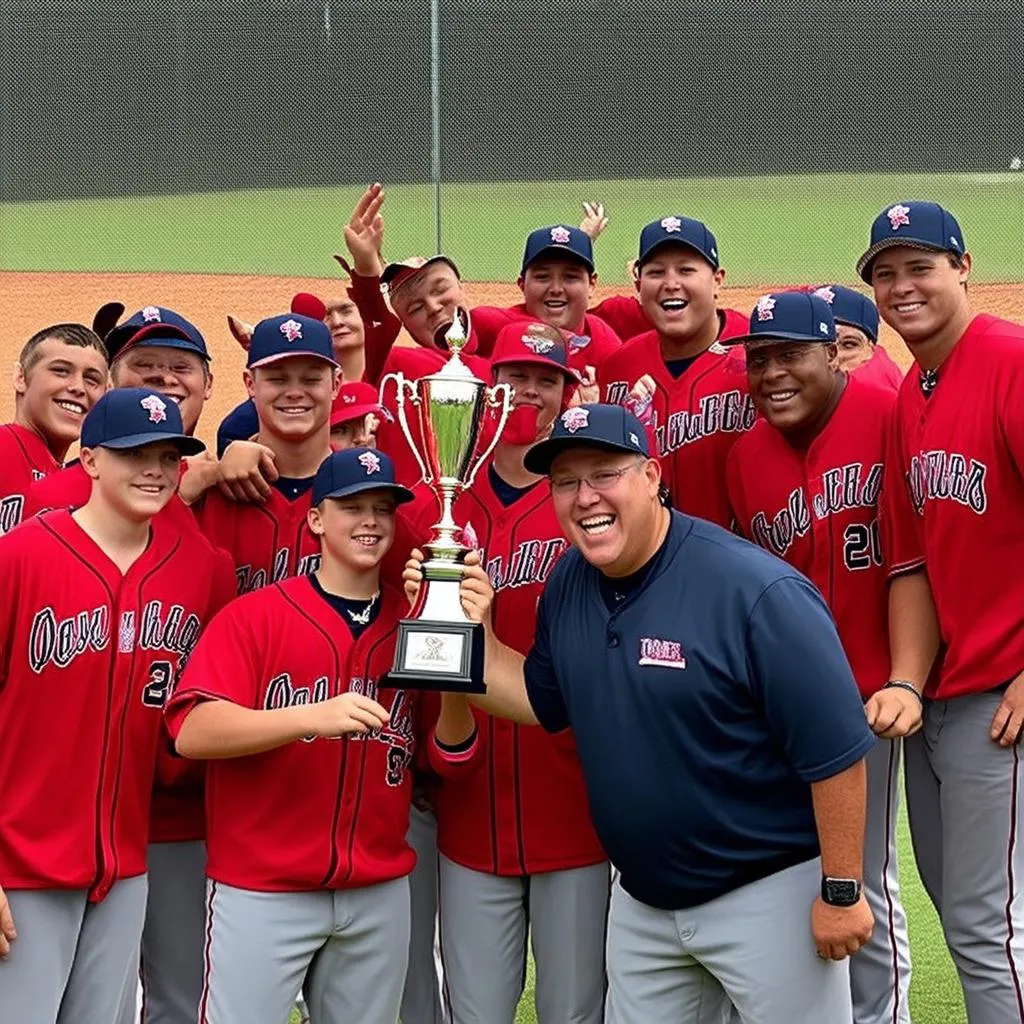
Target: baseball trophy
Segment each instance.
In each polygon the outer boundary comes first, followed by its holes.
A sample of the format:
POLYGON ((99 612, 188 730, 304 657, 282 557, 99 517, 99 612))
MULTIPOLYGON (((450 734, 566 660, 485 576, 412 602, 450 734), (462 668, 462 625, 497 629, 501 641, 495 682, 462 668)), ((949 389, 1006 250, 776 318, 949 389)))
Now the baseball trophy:
POLYGON ((453 519, 453 506, 458 495, 472 484, 476 474, 498 442, 512 407, 512 388, 507 383, 489 387, 462 361, 461 352, 468 339, 468 314, 460 309, 443 336, 452 356, 439 371, 412 382, 400 372, 387 374, 380 382, 381 401, 388 381, 394 379, 397 389, 397 419, 424 478, 441 504, 441 516, 424 548, 423 579, 415 606, 399 624, 394 665, 388 676, 390 684, 415 689, 483 694, 484 633, 482 625, 469 619, 462 606, 459 593, 465 556, 471 551, 461 540, 462 527, 453 519), (481 424, 489 409, 500 409, 496 431, 478 456, 481 424), (414 408, 423 450, 419 449, 407 415, 407 403, 414 408))

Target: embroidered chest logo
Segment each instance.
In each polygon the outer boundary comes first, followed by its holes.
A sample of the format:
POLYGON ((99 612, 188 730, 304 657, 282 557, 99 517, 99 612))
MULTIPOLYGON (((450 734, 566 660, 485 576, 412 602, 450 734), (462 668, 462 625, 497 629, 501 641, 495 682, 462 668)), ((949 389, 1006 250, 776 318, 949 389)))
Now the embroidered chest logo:
POLYGON ((652 666, 682 670, 686 668, 687 663, 680 643, 658 638, 644 638, 640 639, 640 653, 638 665, 643 666, 652 666))
POLYGON ((567 547, 567 542, 562 538, 532 539, 521 542, 509 555, 506 561, 505 555, 497 555, 487 561, 486 569, 492 585, 496 591, 544 583, 558 559, 567 547))
POLYGON ((985 513, 988 503, 986 481, 987 465, 977 459, 969 458, 962 454, 939 449, 919 453, 912 458, 907 478, 911 500, 918 513, 923 513, 926 503, 930 501, 953 501, 980 516, 985 513))

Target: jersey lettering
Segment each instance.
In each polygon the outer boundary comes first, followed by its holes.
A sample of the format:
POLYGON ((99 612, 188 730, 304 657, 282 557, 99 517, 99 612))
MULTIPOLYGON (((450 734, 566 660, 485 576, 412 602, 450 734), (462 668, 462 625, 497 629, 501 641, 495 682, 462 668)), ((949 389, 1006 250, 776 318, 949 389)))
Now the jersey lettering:
POLYGON ((755 543, 780 557, 784 556, 796 538, 804 536, 810 528, 811 520, 803 487, 798 487, 792 491, 787 500, 786 507, 779 511, 769 523, 764 512, 757 512, 751 520, 751 536, 755 543))
POLYGON ((615 381, 608 385, 606 402, 609 404, 623 404, 629 393, 629 384, 625 381, 615 381))
POLYGON ((280 582, 294 575, 310 575, 317 571, 320 565, 321 557, 319 552, 304 556, 298 560, 296 571, 293 575, 289 570, 291 559, 291 548, 285 547, 275 552, 269 581, 266 569, 261 568, 254 572, 251 564, 239 565, 235 570, 238 595, 261 589, 269 583, 280 582))
POLYGON ((756 411, 752 398, 745 392, 736 389, 704 396, 700 401, 698 409, 692 412, 685 410, 672 413, 665 424, 656 426, 655 432, 660 455, 664 456, 686 445, 703 439, 717 433, 740 433, 749 430, 756 420, 756 411))
POLYGON ((329 681, 327 676, 318 677, 310 686, 293 686, 290 674, 282 673, 271 679, 267 685, 263 704, 264 710, 276 710, 284 708, 323 702, 327 700, 329 695, 329 681))
POLYGON ((142 613, 139 645, 140 649, 167 651, 179 654, 183 659, 187 659, 196 645, 202 627, 199 618, 193 613, 186 614, 184 607, 179 604, 171 605, 164 619, 162 602, 158 600, 150 600, 145 606, 142 613))
MULTIPOLYGON (((415 742, 413 719, 413 702, 404 690, 396 690, 388 721, 385 726, 373 728, 362 734, 352 734, 349 738, 355 741, 378 741, 388 745, 385 774, 385 782, 390 787, 398 787, 403 784, 408 769, 413 759, 415 742)), ((354 678, 350 680, 349 692, 358 693, 372 700, 380 702, 378 682, 371 679, 354 678)))
POLYGON ((876 508, 883 475, 883 464, 877 463, 870 466, 865 477, 863 463, 852 463, 825 471, 822 475, 822 492, 814 496, 813 503, 815 518, 823 519, 832 514, 859 507, 876 508))
POLYGON ((103 605, 92 610, 80 612, 73 616, 58 620, 52 607, 47 607, 36 613, 33 619, 29 637, 28 660, 31 669, 38 674, 50 663, 59 668, 66 668, 79 655, 90 649, 98 653, 106 649, 110 638, 108 606, 103 605))
POLYGON ((562 538, 554 538, 546 540, 534 539, 523 541, 512 553, 507 565, 503 556, 499 555, 489 560, 486 566, 487 572, 495 591, 510 588, 516 588, 536 583, 543 584, 546 580, 558 558, 567 546, 567 542, 562 538))
POLYGON ((987 510, 987 494, 985 482, 988 466, 975 459, 968 459, 960 453, 950 453, 940 449, 921 453, 911 459, 907 480, 912 502, 918 513, 922 513, 926 500, 951 500, 968 508, 980 516, 987 510))
POLYGON ((8 533, 22 521, 24 506, 24 495, 11 495, 0 500, 0 536, 8 533))

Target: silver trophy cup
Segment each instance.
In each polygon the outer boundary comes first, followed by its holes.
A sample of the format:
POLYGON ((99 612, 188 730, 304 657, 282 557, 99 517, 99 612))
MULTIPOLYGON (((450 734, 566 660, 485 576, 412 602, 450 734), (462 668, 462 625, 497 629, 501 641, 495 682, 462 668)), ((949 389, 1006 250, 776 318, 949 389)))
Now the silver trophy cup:
POLYGON ((386 374, 380 385, 381 398, 390 379, 397 385, 397 419, 427 484, 431 486, 441 506, 441 516, 424 548, 423 578, 417 602, 409 617, 400 621, 394 666, 388 677, 394 684, 413 689, 479 693, 486 692, 483 678, 484 628, 467 617, 459 596, 464 560, 470 549, 461 542, 461 526, 453 519, 453 506, 458 495, 472 484, 477 472, 497 444, 512 407, 512 389, 507 383, 489 387, 465 365, 460 355, 468 337, 461 309, 444 336, 452 356, 439 371, 413 382, 400 373, 386 374), (477 453, 481 424, 489 408, 500 409, 498 427, 483 452, 477 453), (407 405, 412 407, 418 425, 422 451, 410 426, 407 405))

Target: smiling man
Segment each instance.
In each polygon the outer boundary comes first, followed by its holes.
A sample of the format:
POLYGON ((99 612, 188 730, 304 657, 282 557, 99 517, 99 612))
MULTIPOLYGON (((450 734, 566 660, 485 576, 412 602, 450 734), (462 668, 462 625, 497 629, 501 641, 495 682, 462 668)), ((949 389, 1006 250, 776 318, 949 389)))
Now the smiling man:
POLYGON ((783 562, 714 525, 665 508, 660 499, 660 465, 649 453, 642 423, 620 406, 584 405, 565 410, 549 438, 529 450, 525 468, 548 476, 557 517, 572 547, 558 562, 539 601, 535 639, 525 660, 488 630, 485 663, 487 695, 470 698, 490 713, 558 733, 571 727, 580 758, 597 834, 621 876, 613 887, 608 928, 608 1024, 659 1021, 696 1024, 728 996, 745 1020, 774 1024, 810 1021, 850 1024, 851 1006, 846 958, 864 944, 872 929, 871 913, 860 890, 865 794, 863 757, 875 742, 827 607, 811 584, 783 562))
POLYGON ((664 481, 677 508, 725 526, 730 523, 725 487, 725 460, 736 438, 754 423, 755 412, 747 391, 742 359, 719 343, 746 330, 747 320, 741 313, 716 307, 725 275, 714 234, 700 221, 673 215, 647 225, 641 233, 634 278, 638 297, 654 329, 633 338, 599 367, 597 377, 603 401, 619 404, 627 403, 654 426, 664 481))
POLYGON ((37 332, 23 345, 15 370, 15 419, 0 428, 0 535, 7 533, 21 522, 25 512, 27 498, 33 483, 60 469, 69 447, 78 439, 85 416, 107 389, 107 353, 97 334, 82 324, 67 323, 49 326, 37 332))
POLYGON ((1020 897, 1024 850, 1020 739, 1024 715, 1024 571, 1024 411, 1024 327, 972 309, 966 288, 973 263, 960 227, 951 213, 933 202, 894 203, 876 218, 857 272, 872 285, 881 316, 901 337, 915 360, 899 391, 891 458, 892 574, 924 567, 931 585, 944 650, 940 669, 926 691, 923 729, 905 744, 908 811, 915 854, 922 880, 942 920, 944 934, 961 980, 971 1024, 1024 1022, 1024 913, 1020 897))
POLYGON ((258 413, 258 442, 271 450, 277 474, 265 502, 234 502, 215 489, 206 493, 195 508, 200 527, 213 544, 228 551, 234 560, 240 594, 295 575, 304 575, 316 570, 320 556, 319 544, 306 523, 317 466, 330 454, 330 415, 332 402, 340 386, 340 376, 334 356, 331 334, 324 321, 289 313, 265 319, 254 327, 243 380, 258 413))
POLYGON ((869 724, 881 739, 866 757, 868 795, 864 860, 864 891, 878 926, 850 965, 855 1024, 890 1024, 909 1021, 910 958, 905 915, 899 897, 896 839, 901 738, 921 728, 922 694, 934 656, 933 638, 902 618, 904 608, 928 582, 922 572, 901 575, 888 584, 886 556, 880 545, 879 502, 896 398, 891 387, 880 388, 842 370, 831 306, 819 293, 790 292, 764 296, 751 316, 749 334, 731 343, 744 344, 749 388, 761 418, 731 449, 727 467, 729 498, 740 533, 783 559, 814 582, 829 604, 867 710, 869 724), (757 311, 770 306, 771 319, 762 319, 757 311))

